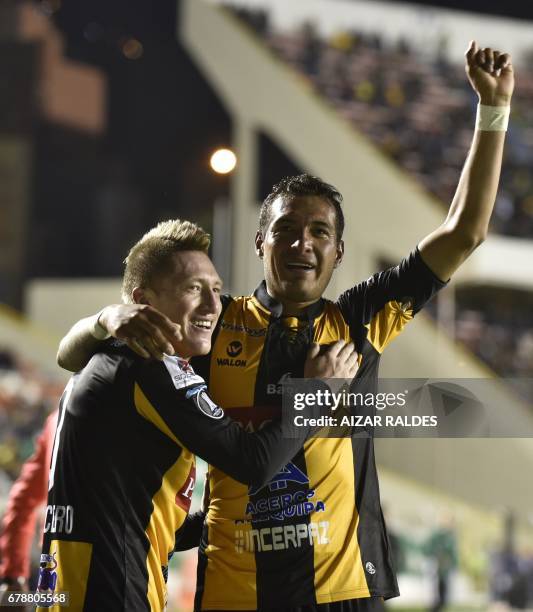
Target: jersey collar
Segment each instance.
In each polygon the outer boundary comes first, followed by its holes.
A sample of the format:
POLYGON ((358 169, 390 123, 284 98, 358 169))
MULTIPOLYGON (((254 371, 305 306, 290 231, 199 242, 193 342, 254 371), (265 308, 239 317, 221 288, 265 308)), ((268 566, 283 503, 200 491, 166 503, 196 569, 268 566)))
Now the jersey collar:
MULTIPOLYGON (((270 312, 273 317, 280 318, 282 315, 283 305, 267 293, 266 282, 264 279, 254 292, 254 296, 261 306, 270 312)), ((320 316, 324 308, 325 300, 322 298, 305 308, 300 315, 301 318, 307 318, 312 320, 320 316)))

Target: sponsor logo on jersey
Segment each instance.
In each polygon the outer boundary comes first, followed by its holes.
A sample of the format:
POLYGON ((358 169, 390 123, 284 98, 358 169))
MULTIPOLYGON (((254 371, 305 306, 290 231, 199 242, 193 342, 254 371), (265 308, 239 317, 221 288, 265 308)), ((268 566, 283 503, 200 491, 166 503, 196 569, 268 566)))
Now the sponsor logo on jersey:
POLYGON ((285 466, 273 477, 271 481, 262 487, 250 487, 248 495, 253 496, 265 486, 269 487, 270 492, 286 489, 289 482, 290 482, 302 485, 309 484, 309 480, 306 474, 299 469, 294 463, 290 462, 285 466))
POLYGON ((294 463, 290 462, 285 466, 273 477, 271 481, 262 487, 249 487, 249 494, 250 500, 247 504, 244 513, 252 518, 236 522, 247 523, 251 522, 256 523, 272 520, 281 521, 290 518, 306 516, 314 512, 324 512, 326 508, 324 501, 313 499, 315 495, 315 490, 310 489, 285 492, 291 483, 302 486, 309 485, 309 480, 306 474, 299 469, 294 463), (251 499, 265 489, 267 486, 269 494, 282 492, 277 495, 270 495, 256 499, 251 499))
POLYGON ((183 485, 177 493, 175 497, 175 502, 177 506, 188 512, 190 508, 192 497, 195 485, 196 475, 196 467, 194 462, 191 467, 190 471, 183 485))
POLYGON ((220 327, 227 330, 239 332, 243 332, 252 337, 261 337, 266 335, 267 328, 256 329, 226 321, 220 321, 220 327))
POLYGON ((320 521, 293 525, 289 525, 247 530, 235 530, 235 549, 237 553, 252 552, 264 552, 284 550, 292 548, 299 548, 306 545, 312 546, 328 544, 330 540, 328 536, 329 521, 320 521))
POLYGON ((74 510, 72 505, 47 505, 45 513, 44 533, 61 533, 68 534, 72 533, 74 520, 74 510))
POLYGON ((174 386, 178 389, 186 388, 194 384, 204 384, 204 381, 202 377, 198 376, 188 362, 178 357, 165 355, 163 361, 172 379, 174 386))
POLYGON ((246 360, 239 359, 233 360, 235 359, 225 358, 217 358, 216 362, 218 366, 242 367, 245 367, 247 363, 246 360))
MULTIPOLYGON (((40 561, 39 575, 37 587, 38 592, 43 593, 54 593, 57 581, 57 574, 56 569, 58 564, 55 558, 56 552, 49 554, 41 554, 40 561)), ((41 603, 41 607, 51 607, 41 603)))
POLYGON ((276 384, 267 384, 266 391, 267 395, 282 395, 284 388, 290 381, 293 373, 289 372, 281 376, 281 377, 276 384))
POLYGON ((272 520, 282 521, 289 518, 306 516, 314 512, 324 512, 326 508, 325 503, 321 500, 314 500, 315 490, 300 491, 293 493, 287 493, 280 495, 261 499, 257 501, 249 501, 246 506, 244 514, 253 516, 251 520, 240 521, 257 523, 272 520))
POLYGON ((242 343, 239 341, 233 341, 228 344, 226 351, 228 356, 233 358, 238 357, 241 353, 243 349, 242 343))
POLYGON ((194 402, 201 412, 202 412, 207 416, 214 419, 221 419, 224 415, 223 409, 214 402, 211 399, 205 391, 205 386, 203 386, 187 394, 188 399, 192 398, 194 402))
POLYGON ((241 354, 243 350, 243 346, 241 342, 237 340, 234 340, 227 345, 226 349, 226 353, 229 357, 218 357, 216 361, 217 365, 221 366, 240 367, 245 367, 247 363, 246 359, 238 359, 237 357, 241 354))
POLYGON ((365 568, 368 573, 372 575, 376 573, 376 569, 373 563, 372 562, 368 562, 365 564, 365 568))

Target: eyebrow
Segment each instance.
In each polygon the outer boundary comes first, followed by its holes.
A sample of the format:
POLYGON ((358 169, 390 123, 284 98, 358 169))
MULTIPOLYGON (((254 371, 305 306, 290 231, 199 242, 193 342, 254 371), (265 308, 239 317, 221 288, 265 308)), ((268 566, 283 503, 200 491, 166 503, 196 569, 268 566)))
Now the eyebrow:
POLYGON ((185 278, 181 281, 179 282, 186 283, 191 283, 193 282, 204 283, 213 281, 213 284, 222 286, 223 285, 223 281, 219 278, 218 277, 208 278, 197 276, 190 276, 192 277, 187 277, 185 278))
MULTIPOLYGON (((298 219, 294 216, 290 214, 280 217, 273 222, 272 226, 274 227, 281 223, 288 222, 294 222, 298 219)), ((316 219, 312 219, 309 223, 310 225, 321 226, 329 228, 334 228, 335 224, 327 221, 316 219)))
POLYGON ((328 222, 320 220, 315 220, 310 222, 313 225, 318 225, 330 228, 335 226, 333 225, 335 224, 331 224, 328 222))

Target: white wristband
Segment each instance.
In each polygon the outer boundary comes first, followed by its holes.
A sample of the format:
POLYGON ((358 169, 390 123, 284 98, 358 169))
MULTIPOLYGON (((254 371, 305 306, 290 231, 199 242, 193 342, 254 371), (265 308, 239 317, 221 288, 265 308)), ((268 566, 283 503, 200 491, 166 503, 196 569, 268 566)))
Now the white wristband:
POLYGON ((94 322, 91 328, 91 334, 95 339, 100 340, 104 340, 109 339, 110 335, 104 327, 100 324, 99 320, 103 310, 96 314, 93 318, 94 322))
POLYGON ((477 108, 476 123, 476 130, 483 131, 507 131, 510 114, 510 106, 491 106, 478 104, 477 108))

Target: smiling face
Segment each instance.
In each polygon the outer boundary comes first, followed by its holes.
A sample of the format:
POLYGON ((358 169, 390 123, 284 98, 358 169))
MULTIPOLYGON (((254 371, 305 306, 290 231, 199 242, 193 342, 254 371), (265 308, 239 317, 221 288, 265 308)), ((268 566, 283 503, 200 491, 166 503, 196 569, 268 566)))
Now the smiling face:
POLYGON ((285 315, 294 315, 321 297, 329 282, 334 268, 340 263, 343 253, 343 243, 337 239, 335 208, 326 200, 318 196, 299 196, 286 199, 279 197, 272 203, 268 225, 263 233, 258 232, 256 236, 256 251, 264 262, 264 272, 268 293, 283 304, 285 315))
POLYGON ((183 339, 178 346, 177 354, 184 359, 208 353, 211 347, 211 337, 221 311, 220 293, 222 282, 211 261, 205 253, 200 251, 179 251, 173 254, 169 271, 155 278, 151 288, 137 288, 134 292, 135 302, 147 303, 160 311, 181 326, 183 339))

